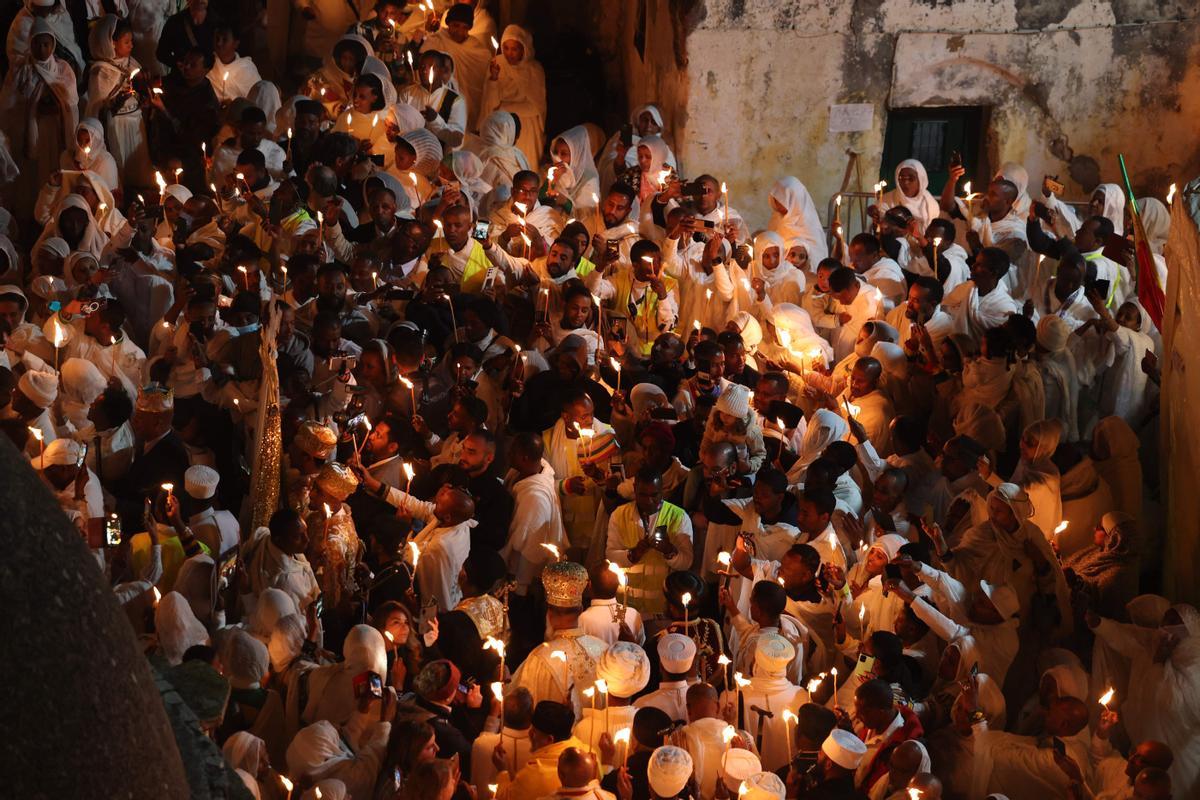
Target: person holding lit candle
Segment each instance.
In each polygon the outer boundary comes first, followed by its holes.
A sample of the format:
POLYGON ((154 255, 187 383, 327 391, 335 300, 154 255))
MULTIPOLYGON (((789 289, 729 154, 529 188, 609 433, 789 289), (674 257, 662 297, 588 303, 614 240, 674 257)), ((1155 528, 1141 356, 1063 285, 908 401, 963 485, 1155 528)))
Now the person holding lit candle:
MULTIPOLYGON (((113 14, 103 14, 91 28, 88 37, 88 45, 94 66, 88 70, 87 100, 82 116, 106 120, 106 142, 124 180, 130 183, 143 186, 151 184, 152 169, 140 96, 133 85, 133 78, 142 68, 133 56, 133 32, 129 22, 113 14)), ((72 123, 67 130, 75 129, 72 123)))
MULTIPOLYGON (((522 152, 528 165, 538 165, 544 145, 544 129, 547 111, 545 71, 536 59, 533 36, 523 28, 516 25, 507 25, 498 40, 500 52, 490 60, 488 77, 482 88, 482 98, 478 117, 481 121, 490 119, 494 113, 501 112, 517 116, 521 120, 520 135, 513 143, 522 152)), ((475 13, 483 9, 481 2, 475 13)))
POLYGON ((566 704, 577 713, 585 706, 582 690, 594 685, 597 679, 596 666, 608 647, 604 641, 579 630, 579 617, 582 611, 584 591, 588 583, 588 572, 582 565, 568 561, 555 561, 545 566, 540 578, 546 591, 547 612, 540 629, 550 629, 544 640, 545 646, 536 647, 512 674, 511 687, 526 686, 537 701, 550 700, 566 704))
POLYGON ((594 162, 588 131, 582 126, 575 126, 556 136, 551 142, 550 153, 553 162, 537 199, 544 205, 553 206, 566 215, 586 220, 600 207, 600 186, 598 173, 594 162))
MULTIPOLYGON (((644 650, 635 643, 618 641, 609 647, 601 656, 597 663, 596 676, 605 682, 608 691, 604 695, 605 707, 594 711, 586 706, 581 709, 581 715, 573 730, 573 735, 597 752, 601 751, 601 737, 606 734, 611 741, 621 729, 633 727, 636 709, 631 699, 645 688, 650 679, 650 661, 644 650)), ((615 762, 606 766, 618 766, 615 762)))

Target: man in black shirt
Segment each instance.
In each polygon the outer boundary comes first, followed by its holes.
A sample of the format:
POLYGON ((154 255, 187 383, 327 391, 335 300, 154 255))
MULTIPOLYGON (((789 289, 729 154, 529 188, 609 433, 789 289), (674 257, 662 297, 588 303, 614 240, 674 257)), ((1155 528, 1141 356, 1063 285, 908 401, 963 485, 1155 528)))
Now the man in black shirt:
POLYGON ((211 54, 214 49, 214 32, 217 20, 209 14, 209 0, 188 0, 187 7, 167 19, 160 34, 156 57, 161 64, 173 70, 178 69, 178 63, 187 51, 197 47, 202 53, 211 54))

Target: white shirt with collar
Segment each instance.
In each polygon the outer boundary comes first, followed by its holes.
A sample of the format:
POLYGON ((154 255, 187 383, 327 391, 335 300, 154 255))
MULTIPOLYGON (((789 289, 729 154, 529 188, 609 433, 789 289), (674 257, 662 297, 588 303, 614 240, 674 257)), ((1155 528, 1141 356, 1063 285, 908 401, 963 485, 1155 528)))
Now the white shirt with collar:
MULTIPOLYGON (((619 637, 619 623, 613 619, 617 616, 618 598, 593 599, 590 606, 580 614, 578 622, 580 628, 586 633, 604 641, 609 646, 617 642, 619 637)), ((624 621, 634 635, 639 645, 645 645, 645 633, 643 621, 640 612, 631 606, 626 605, 624 621)))

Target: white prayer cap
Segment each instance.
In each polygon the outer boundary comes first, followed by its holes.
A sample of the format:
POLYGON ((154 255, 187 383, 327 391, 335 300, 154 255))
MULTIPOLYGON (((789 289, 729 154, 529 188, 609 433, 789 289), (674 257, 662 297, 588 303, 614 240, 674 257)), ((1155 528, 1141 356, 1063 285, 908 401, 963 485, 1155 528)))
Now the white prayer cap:
POLYGON ((997 586, 981 579, 980 584, 982 590, 996 609, 1006 621, 1018 613, 1020 606, 1020 602, 1014 589, 1009 586, 997 586))
POLYGON ((767 633, 759 636, 755 644, 755 653, 754 660, 755 674, 781 675, 785 673, 788 666, 795 657, 795 648, 790 642, 779 634, 767 633))
POLYGON ((751 776, 742 783, 739 789, 739 799, 744 800, 784 800, 786 789, 784 782, 775 773, 763 771, 751 776))
POLYGON ((732 792, 736 792, 744 780, 762 771, 762 766, 758 757, 750 751, 739 747, 734 747, 726 751, 723 756, 721 773, 724 777, 726 787, 732 792))
POLYGON ((35 469, 44 470, 47 466, 64 465, 75 465, 82 451, 81 445, 72 439, 60 438, 48 443, 45 447, 44 453, 41 457, 32 459, 35 469))
POLYGON ((856 736, 850 732, 835 727, 821 745, 821 750, 829 759, 842 768, 850 770, 857 769, 867 751, 866 745, 856 736))
POLYGON ((18 387, 22 394, 34 404, 40 408, 45 409, 51 406, 57 397, 58 393, 58 376, 55 372, 34 370, 29 370, 22 374, 18 382, 18 387))
POLYGON ((691 637, 676 633, 672 633, 662 637, 657 646, 657 651, 663 671, 677 674, 686 672, 690 669, 697 651, 696 644, 691 637))
POLYGON ((597 667, 597 677, 606 680, 610 695, 622 698, 629 698, 645 688, 649 680, 650 672, 649 660, 642 648, 631 642, 617 642, 601 655, 597 667))
POLYGON ((196 499, 209 499, 214 496, 219 482, 220 476, 218 472, 209 466, 199 464, 190 467, 185 471, 184 478, 185 489, 188 495, 196 499))
POLYGON ((647 772, 649 784, 656 796, 669 798, 679 794, 686 785, 693 772, 693 759, 686 750, 673 746, 661 746, 654 750, 650 757, 647 772))

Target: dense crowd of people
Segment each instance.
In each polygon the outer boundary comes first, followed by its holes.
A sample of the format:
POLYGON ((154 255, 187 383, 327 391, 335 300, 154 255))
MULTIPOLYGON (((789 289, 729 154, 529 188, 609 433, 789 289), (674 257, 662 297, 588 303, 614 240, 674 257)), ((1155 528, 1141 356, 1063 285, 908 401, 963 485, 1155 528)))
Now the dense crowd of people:
POLYGON ((37 471, 125 606, 157 675, 206 676, 192 711, 229 767, 192 795, 314 798, 692 800, 1187 798, 1200 796, 1200 613, 1153 593, 1162 543, 1151 517, 1157 480, 1140 466, 1155 427, 1168 206, 1103 183, 1081 204, 1009 163, 969 194, 957 159, 937 196, 920 161, 904 160, 868 204, 866 231, 847 236, 839 210, 823 223, 803 182, 783 176, 769 188, 770 219, 748 220, 730 205, 723 175, 688 176, 656 106, 640 106, 608 137, 593 123, 547 132, 546 78, 526 29, 498 26, 483 2, 302 0, 294 12, 312 68, 267 82, 241 44, 262 32, 243 8, 194 0, 164 20, 129 13, 125 3, 27 0, 8 33, 0 155, 0 429, 37 471))

